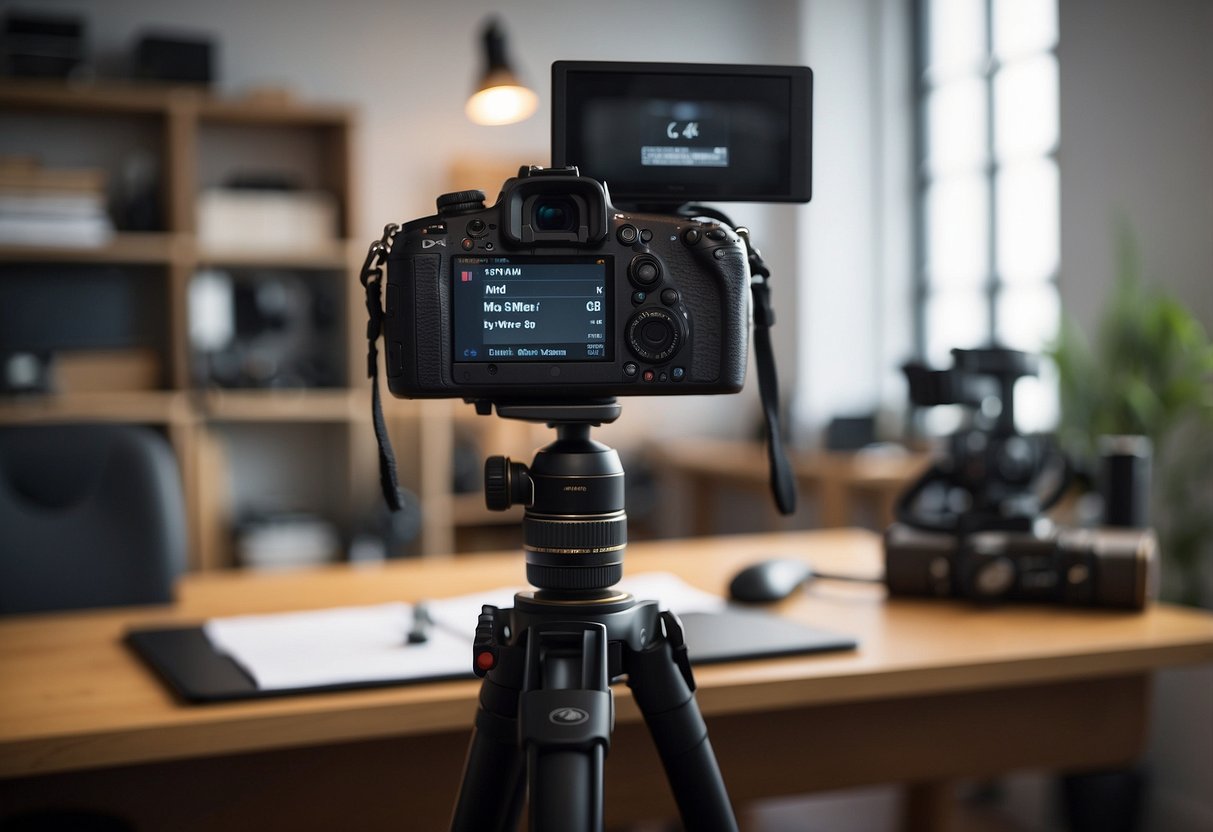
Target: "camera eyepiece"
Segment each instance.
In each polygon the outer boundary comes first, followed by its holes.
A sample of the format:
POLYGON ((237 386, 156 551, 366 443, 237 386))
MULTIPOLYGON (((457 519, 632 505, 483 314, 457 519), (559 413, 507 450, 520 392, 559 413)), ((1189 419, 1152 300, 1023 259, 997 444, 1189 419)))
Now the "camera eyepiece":
POLYGON ((568 232, 577 228, 578 216, 576 205, 570 198, 562 196, 544 196, 535 200, 533 209, 534 213, 533 221, 535 229, 542 232, 568 232))

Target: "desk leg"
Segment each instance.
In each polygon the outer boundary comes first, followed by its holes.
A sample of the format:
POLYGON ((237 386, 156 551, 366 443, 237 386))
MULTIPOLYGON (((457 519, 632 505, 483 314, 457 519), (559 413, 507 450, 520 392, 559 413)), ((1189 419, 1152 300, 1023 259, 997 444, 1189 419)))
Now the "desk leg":
POLYGON ((955 801, 955 791, 952 782, 944 780, 912 783, 905 787, 901 829, 905 832, 947 832, 953 828, 955 801))

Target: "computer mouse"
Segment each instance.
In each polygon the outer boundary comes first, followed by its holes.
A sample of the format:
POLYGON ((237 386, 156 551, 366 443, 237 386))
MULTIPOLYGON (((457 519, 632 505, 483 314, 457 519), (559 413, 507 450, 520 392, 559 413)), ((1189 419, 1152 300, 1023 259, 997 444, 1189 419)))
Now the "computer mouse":
POLYGON ((809 563, 799 560, 783 558, 764 560, 744 568, 732 580, 729 586, 730 599, 747 603, 764 603, 777 601, 786 598, 807 582, 814 575, 809 563))

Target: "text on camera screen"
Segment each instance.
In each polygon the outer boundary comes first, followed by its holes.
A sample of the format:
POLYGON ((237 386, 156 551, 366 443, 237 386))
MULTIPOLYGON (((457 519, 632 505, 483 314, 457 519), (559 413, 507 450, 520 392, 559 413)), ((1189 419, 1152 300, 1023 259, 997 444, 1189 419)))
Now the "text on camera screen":
POLYGON ((609 257, 457 257, 452 261, 454 362, 563 361, 597 361, 610 359, 609 257))

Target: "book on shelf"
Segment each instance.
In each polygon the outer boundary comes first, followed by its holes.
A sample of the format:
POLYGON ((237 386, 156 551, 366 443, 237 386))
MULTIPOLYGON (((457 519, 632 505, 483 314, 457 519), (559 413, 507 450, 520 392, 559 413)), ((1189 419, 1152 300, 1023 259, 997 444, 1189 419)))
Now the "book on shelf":
POLYGON ((107 210, 106 177, 103 170, 46 168, 25 160, 0 160, 0 244, 75 247, 104 246, 113 237, 114 227, 107 210))

